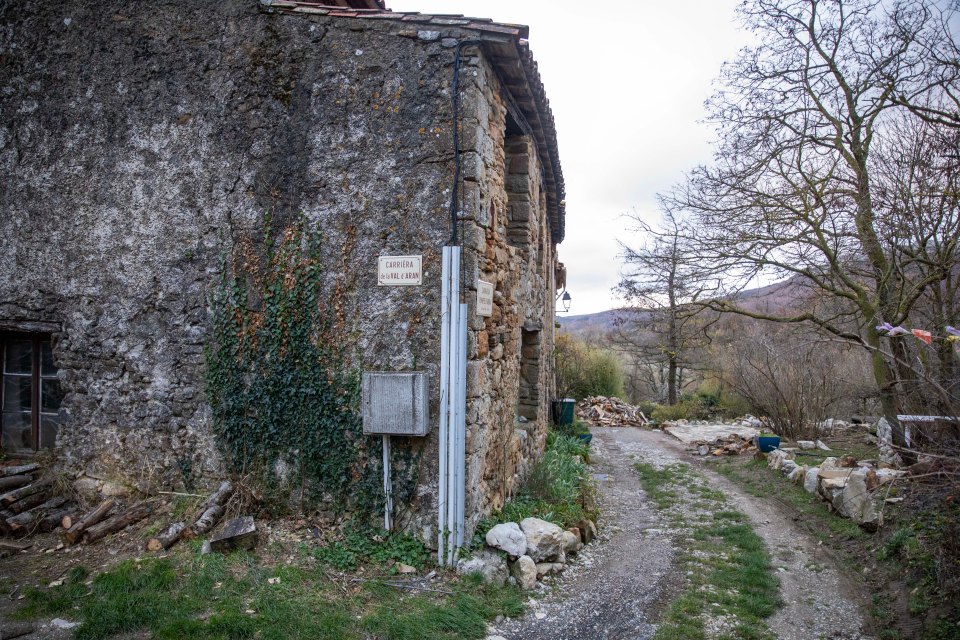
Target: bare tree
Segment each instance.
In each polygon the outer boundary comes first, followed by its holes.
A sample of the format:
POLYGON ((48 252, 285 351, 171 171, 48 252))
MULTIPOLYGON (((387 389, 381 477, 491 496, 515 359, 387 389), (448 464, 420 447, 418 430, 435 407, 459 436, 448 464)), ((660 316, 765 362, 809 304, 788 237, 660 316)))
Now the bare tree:
POLYGON ((874 149, 901 108, 895 96, 909 94, 916 102, 937 84, 929 78, 928 51, 946 46, 930 39, 950 36, 930 27, 934 15, 926 2, 907 0, 889 6, 873 0, 746 0, 739 9, 744 23, 758 35, 760 42, 723 67, 720 90, 708 103, 719 137, 714 166, 698 168, 665 198, 667 208, 692 212, 694 221, 684 239, 696 257, 726 275, 719 283, 725 294, 710 303, 711 308, 778 322, 809 323, 836 337, 860 344, 868 350, 884 413, 894 426, 895 443, 907 447, 897 416, 904 400, 896 385, 909 368, 909 354, 901 352, 902 341, 885 344, 878 324, 904 322, 920 298, 936 280, 935 274, 917 275, 917 257, 889 240, 898 216, 878 205, 874 149), (735 293, 759 279, 780 279, 791 277, 810 289, 811 305, 803 311, 783 315, 758 312, 736 304, 735 293))
POLYGON ((619 293, 633 305, 624 310, 624 317, 613 337, 614 343, 646 373, 653 388, 661 381, 665 383, 667 404, 673 405, 678 402, 679 394, 693 378, 687 374, 695 365, 696 351, 705 341, 705 309, 697 302, 713 290, 707 290, 703 273, 683 243, 684 237, 690 233, 685 224, 672 210, 665 209, 661 226, 654 228, 634 214, 637 230, 645 235, 644 243, 635 249, 621 242, 626 268, 618 288, 619 293))

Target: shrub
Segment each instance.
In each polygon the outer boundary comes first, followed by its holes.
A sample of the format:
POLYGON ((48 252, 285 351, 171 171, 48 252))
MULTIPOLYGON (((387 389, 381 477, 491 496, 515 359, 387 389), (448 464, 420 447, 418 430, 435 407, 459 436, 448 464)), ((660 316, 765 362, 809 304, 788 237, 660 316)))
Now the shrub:
POLYGON ((609 396, 622 396, 624 379, 621 362, 615 353, 609 350, 592 346, 569 335, 563 334, 557 337, 555 353, 555 369, 557 393, 559 397, 583 398, 596 395, 609 396))

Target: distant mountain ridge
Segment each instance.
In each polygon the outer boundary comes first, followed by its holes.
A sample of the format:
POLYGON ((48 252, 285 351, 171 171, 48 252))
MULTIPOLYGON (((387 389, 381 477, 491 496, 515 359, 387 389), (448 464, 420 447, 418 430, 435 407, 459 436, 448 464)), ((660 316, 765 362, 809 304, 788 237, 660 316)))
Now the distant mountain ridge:
MULTIPOLYGON (((767 313, 781 313, 789 309, 798 309, 809 291, 796 277, 787 280, 743 291, 736 296, 736 302, 741 306, 754 312, 767 313)), ((618 318, 642 319, 637 316, 640 312, 627 308, 618 308, 590 314, 572 315, 557 315, 557 321, 563 330, 573 334, 607 333, 616 328, 618 318)))

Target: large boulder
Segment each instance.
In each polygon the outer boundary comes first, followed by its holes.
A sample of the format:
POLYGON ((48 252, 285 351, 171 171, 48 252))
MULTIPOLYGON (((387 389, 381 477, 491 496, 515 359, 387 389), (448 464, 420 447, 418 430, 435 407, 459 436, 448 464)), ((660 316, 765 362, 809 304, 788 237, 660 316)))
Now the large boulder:
POLYGON ((536 587, 537 575, 537 567, 535 562, 530 556, 522 555, 516 561, 512 563, 510 574, 515 578, 520 589, 526 591, 532 590, 536 587))
POLYGON ((462 575, 474 573, 479 573, 487 583, 502 586, 506 583, 509 574, 506 560, 499 554, 485 548, 468 559, 459 561, 457 565, 457 572, 462 575))
POLYGON ((563 534, 564 530, 552 523, 536 518, 526 518, 519 524, 527 540, 526 554, 536 562, 540 562, 556 557, 563 552, 564 544, 563 534))
POLYGON ((811 467, 806 473, 804 477, 803 486, 806 491, 813 494, 817 494, 817 489, 820 467, 811 467))
POLYGON ((858 524, 868 529, 875 529, 881 525, 881 517, 874 506, 873 499, 867 488, 866 473, 851 473, 842 491, 834 495, 832 503, 839 513, 843 516, 851 519, 858 524))
POLYGON ((510 556, 515 558, 525 554, 527 546, 527 539, 519 525, 513 522, 496 525, 487 532, 485 539, 487 545, 504 551, 510 556))

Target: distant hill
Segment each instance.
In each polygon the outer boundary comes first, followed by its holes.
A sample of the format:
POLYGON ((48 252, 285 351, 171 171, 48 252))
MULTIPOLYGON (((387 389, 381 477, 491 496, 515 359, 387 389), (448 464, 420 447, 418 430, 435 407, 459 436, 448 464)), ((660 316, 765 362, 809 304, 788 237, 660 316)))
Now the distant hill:
MULTIPOLYGON (((788 310, 797 310, 809 296, 809 291, 796 277, 787 280, 757 288, 744 290, 735 297, 739 305, 754 312, 769 313, 782 313, 788 310)), ((556 317, 563 330, 581 336, 606 334, 616 327, 617 319, 629 317, 636 320, 635 312, 623 309, 613 309, 596 313, 568 316, 560 314, 556 317)))
POLYGON ((571 333, 577 334, 594 333, 606 333, 615 328, 617 318, 624 317, 624 311, 620 309, 614 309, 591 314, 573 315, 558 315, 557 320, 563 329, 571 333))

